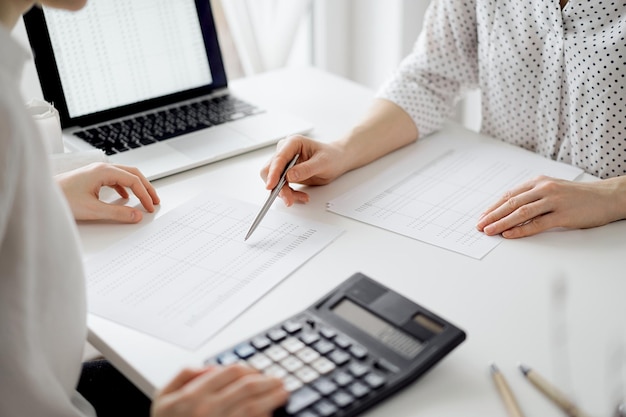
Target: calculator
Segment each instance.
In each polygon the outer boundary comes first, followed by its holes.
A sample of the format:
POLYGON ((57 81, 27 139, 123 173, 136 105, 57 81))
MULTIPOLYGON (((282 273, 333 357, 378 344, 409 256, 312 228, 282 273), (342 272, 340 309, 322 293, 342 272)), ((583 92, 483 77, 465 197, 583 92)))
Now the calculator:
POLYGON ((302 417, 339 416, 356 416, 416 380, 466 339, 465 332, 448 321, 361 273, 355 273, 329 293, 303 311, 259 333, 208 359, 205 363, 226 365, 238 362, 253 367, 265 374, 281 378, 286 389, 291 392, 288 402, 274 413, 275 417, 291 416, 302 417))

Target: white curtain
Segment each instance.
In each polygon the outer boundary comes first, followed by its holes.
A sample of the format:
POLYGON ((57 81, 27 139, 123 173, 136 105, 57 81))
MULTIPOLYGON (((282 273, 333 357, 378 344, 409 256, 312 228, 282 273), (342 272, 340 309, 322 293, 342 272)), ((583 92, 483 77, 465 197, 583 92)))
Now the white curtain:
POLYGON ((309 10, 311 0, 221 0, 224 12, 236 47, 238 51, 244 72, 248 75, 282 67, 287 64, 296 35, 305 15, 309 10))

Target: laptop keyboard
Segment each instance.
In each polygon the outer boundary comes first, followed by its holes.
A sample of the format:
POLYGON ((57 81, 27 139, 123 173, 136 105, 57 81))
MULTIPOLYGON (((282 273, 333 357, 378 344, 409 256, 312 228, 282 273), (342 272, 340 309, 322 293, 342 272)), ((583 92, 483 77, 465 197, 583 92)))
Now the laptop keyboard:
POLYGON ((143 114, 133 118, 88 128, 73 133, 95 147, 103 150, 107 155, 111 155, 154 143, 245 117, 262 112, 258 107, 230 95, 220 96, 151 113, 143 114))

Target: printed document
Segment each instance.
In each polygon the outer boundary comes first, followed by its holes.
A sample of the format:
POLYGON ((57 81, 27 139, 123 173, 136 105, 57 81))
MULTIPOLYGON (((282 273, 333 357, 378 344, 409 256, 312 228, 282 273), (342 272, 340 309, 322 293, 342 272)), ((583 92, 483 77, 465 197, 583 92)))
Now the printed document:
POLYGON ((482 258, 503 240, 501 236, 488 236, 476 230, 476 225, 481 213, 497 200, 508 190, 541 174, 559 178, 573 180, 582 173, 580 169, 550 160, 521 149, 508 146, 483 145, 466 149, 444 148, 434 142, 425 141, 412 149, 403 149, 406 154, 401 164, 365 182, 355 189, 329 202, 327 210, 478 259, 482 258))
POLYGON ((89 312, 191 350, 198 347, 296 269, 328 245, 342 233, 338 228, 301 219, 288 213, 270 210, 252 237, 244 242, 244 237, 259 208, 257 205, 209 194, 199 196, 166 214, 86 262, 89 312))

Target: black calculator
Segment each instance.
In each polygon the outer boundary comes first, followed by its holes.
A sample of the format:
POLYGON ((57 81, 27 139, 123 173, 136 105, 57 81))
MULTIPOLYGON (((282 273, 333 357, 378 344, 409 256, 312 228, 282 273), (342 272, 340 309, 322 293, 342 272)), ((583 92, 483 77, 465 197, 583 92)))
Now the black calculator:
POLYGON ((254 336, 207 360, 206 363, 226 365, 237 362, 244 363, 266 374, 281 378, 291 395, 286 405, 275 412, 275 416, 319 417, 324 416, 356 416, 416 380, 462 342, 466 336, 465 332, 446 320, 361 273, 356 273, 310 307, 282 322, 268 328, 254 336))

